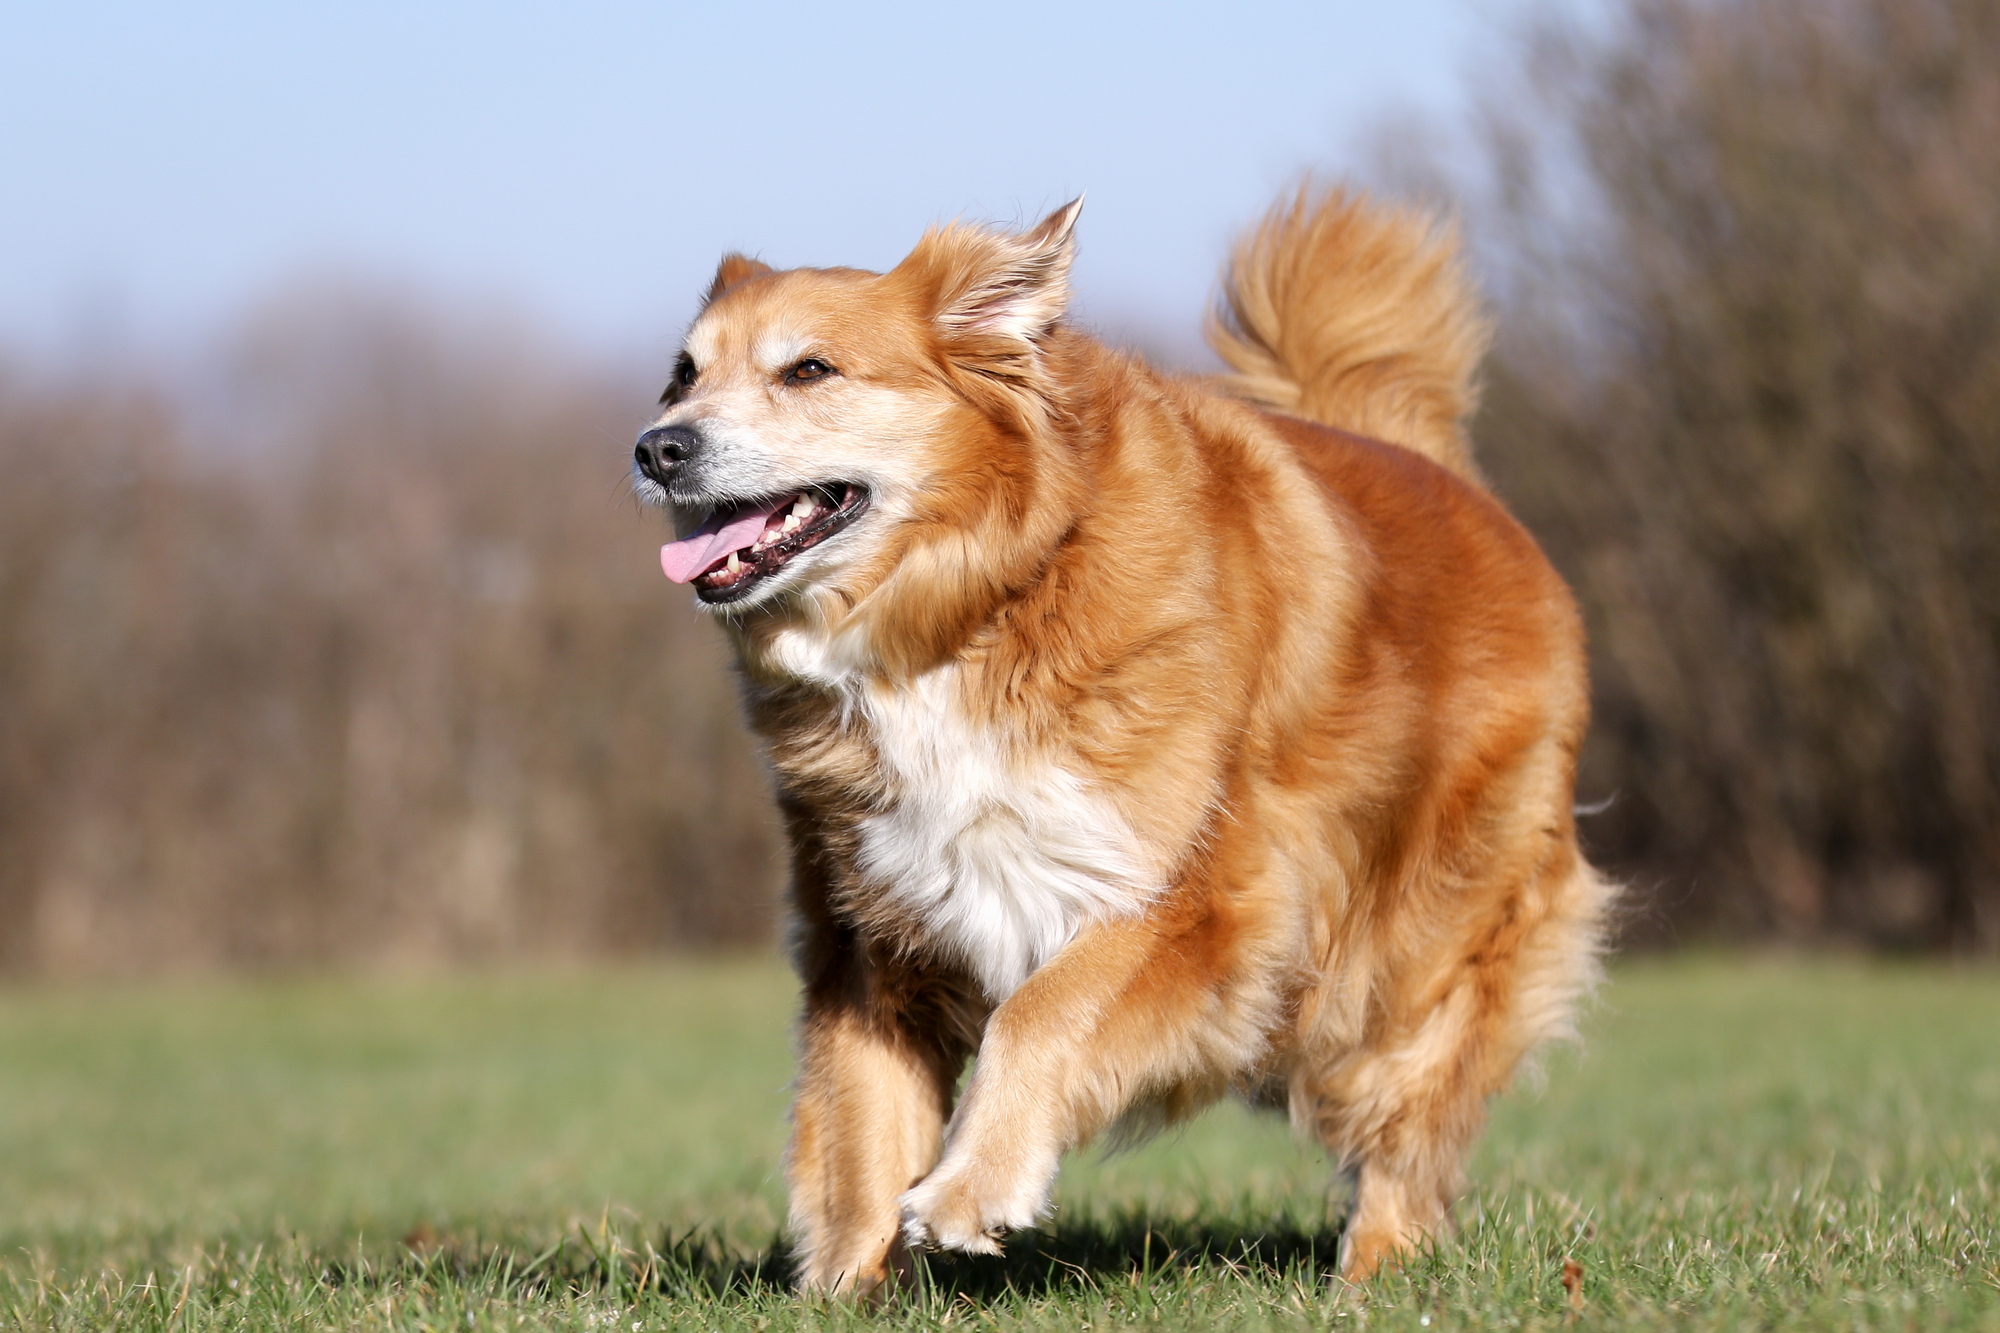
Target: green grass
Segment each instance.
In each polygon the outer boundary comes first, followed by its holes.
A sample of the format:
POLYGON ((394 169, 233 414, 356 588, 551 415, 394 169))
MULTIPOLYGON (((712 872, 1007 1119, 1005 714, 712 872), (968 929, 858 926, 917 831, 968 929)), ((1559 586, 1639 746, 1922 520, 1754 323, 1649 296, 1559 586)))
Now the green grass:
POLYGON ((933 1261, 926 1291, 881 1314, 798 1302, 785 1288, 780 1169, 792 986, 775 963, 748 960, 572 974, 161 984, 119 990, 0 990, 0 1328, 788 1329, 800 1326, 1522 1328, 2000 1328, 2000 973, 1902 965, 1705 958, 1621 965, 1586 1025, 1588 1043, 1497 1104, 1454 1240, 1359 1292, 1330 1278, 1341 1209, 1318 1154, 1295 1147, 1283 1125, 1228 1106, 1137 1152, 1072 1161, 1059 1184, 1057 1220, 995 1260, 933 1261), (1560 1282, 1566 1257, 1582 1264, 1584 1308, 1571 1310, 1560 1282))

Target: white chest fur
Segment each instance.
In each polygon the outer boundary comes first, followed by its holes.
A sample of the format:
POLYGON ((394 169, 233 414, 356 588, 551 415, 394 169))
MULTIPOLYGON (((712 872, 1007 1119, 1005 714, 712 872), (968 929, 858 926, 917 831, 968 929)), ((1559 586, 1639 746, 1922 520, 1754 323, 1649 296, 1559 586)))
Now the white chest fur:
POLYGON ((1002 1000, 1071 939, 1085 922, 1136 912, 1150 896, 1151 886, 1136 840, 1116 810, 1075 775, 1048 759, 1022 755, 1004 734, 970 723, 957 703, 955 672, 947 667, 896 691, 857 688, 854 703, 867 722, 891 795, 861 826, 860 872, 920 919, 941 948, 965 962, 994 1003, 1002 1000))

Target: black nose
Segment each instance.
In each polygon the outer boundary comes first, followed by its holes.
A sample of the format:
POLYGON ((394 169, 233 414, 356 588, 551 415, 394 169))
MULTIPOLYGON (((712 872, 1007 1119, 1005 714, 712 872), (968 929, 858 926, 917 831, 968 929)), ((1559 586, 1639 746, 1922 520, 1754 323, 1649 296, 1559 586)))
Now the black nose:
POLYGON ((694 428, 686 426, 665 426, 649 430, 639 437, 635 450, 635 461, 642 473, 650 479, 664 484, 667 475, 675 465, 686 460, 700 443, 700 437, 694 428))

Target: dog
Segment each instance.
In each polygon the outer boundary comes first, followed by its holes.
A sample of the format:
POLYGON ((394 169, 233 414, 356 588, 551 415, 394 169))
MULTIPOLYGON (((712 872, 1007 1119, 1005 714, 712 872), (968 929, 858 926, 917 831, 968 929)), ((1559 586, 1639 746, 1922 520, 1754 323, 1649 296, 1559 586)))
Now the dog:
POLYGON ((1579 853, 1571 797, 1588 702, 1581 622, 1564 582, 1478 479, 1464 434, 1488 328, 1449 231, 1424 215, 1307 183, 1237 244, 1209 337, 1231 372, 1211 379, 1166 376, 1064 321, 1079 199, 1022 233, 962 224, 933 227, 892 271, 773 269, 737 254, 722 261, 635 457, 635 488, 673 514, 662 570, 719 621, 734 645, 749 722, 766 747, 790 847, 791 952, 804 989, 786 1178, 802 1288, 841 1294, 894 1289, 923 1248, 984 1252, 1046 1215, 1061 1154, 1103 1132, 1169 1125, 1227 1094, 1285 1111, 1356 1179, 1339 1264, 1357 1282, 1443 1226, 1489 1100, 1533 1046, 1569 1030, 1576 1001, 1593 984, 1612 887, 1579 853))

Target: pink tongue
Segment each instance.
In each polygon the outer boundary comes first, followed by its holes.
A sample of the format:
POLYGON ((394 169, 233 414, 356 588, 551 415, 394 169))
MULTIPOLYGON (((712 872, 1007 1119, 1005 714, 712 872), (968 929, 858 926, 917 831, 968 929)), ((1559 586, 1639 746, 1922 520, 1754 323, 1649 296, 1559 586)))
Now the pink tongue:
POLYGON ((765 507, 725 511, 714 513, 694 534, 661 547, 661 565, 667 577, 677 583, 690 582, 732 551, 753 545, 773 515, 792 502, 789 497, 765 507))

